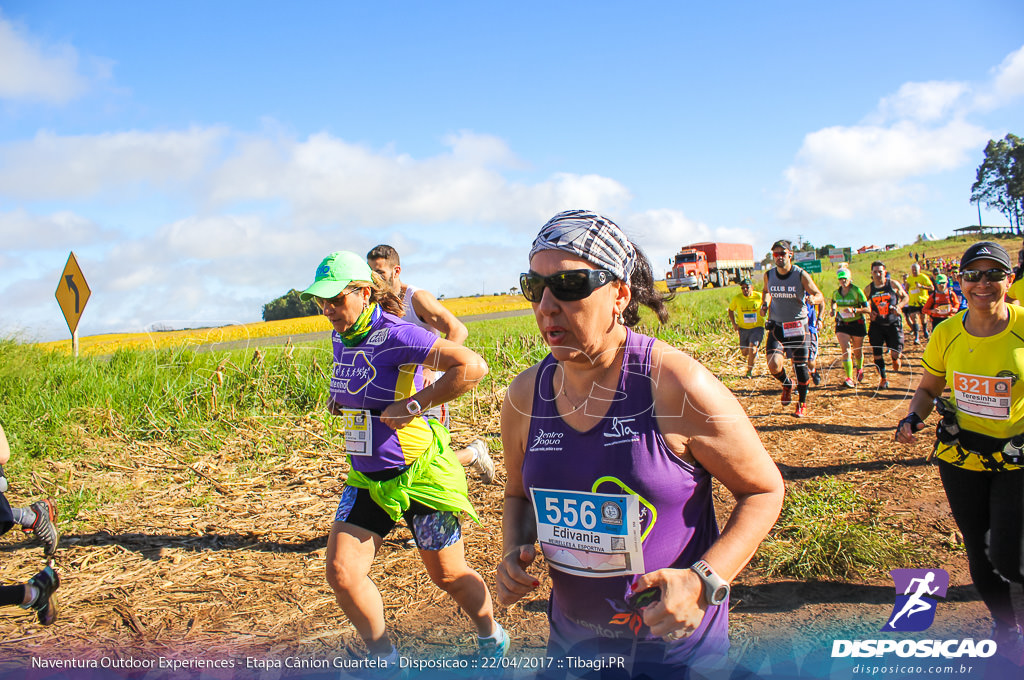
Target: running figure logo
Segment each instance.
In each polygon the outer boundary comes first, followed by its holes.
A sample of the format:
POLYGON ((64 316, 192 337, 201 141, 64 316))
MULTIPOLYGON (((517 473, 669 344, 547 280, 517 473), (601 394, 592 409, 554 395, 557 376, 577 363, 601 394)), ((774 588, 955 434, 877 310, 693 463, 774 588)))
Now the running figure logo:
POLYGON ((936 597, 945 598, 949 582, 949 574, 943 569, 895 569, 890 571, 897 593, 891 617, 881 630, 888 631, 917 632, 925 630, 931 626, 934 620, 937 601, 936 597))

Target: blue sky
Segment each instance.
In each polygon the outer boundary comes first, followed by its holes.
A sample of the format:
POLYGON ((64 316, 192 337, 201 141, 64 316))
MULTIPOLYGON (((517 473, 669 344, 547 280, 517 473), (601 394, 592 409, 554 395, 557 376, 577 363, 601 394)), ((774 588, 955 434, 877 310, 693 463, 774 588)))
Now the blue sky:
MULTIPOLYGON (((507 290, 516 283, 535 231, 554 213, 567 208, 593 208, 616 220, 649 254, 657 272, 680 245, 698 240, 747 240, 761 253, 777 238, 803 236, 819 246, 911 243, 922 231, 944 235, 979 218, 968 194, 987 139, 1024 133, 1024 6, 1019 1, 818 3, 804 2, 646 3, 492 3, 48 2, 0 1, 0 330, 28 340, 69 337, 53 294, 69 251, 74 250, 93 292, 78 329, 80 334, 259 320, 262 305, 291 288, 304 288, 323 255, 341 248, 363 253, 380 242, 394 245, 403 257, 403 279, 448 296, 507 290)), ((982 211, 984 224, 1006 223, 998 213, 982 211)))

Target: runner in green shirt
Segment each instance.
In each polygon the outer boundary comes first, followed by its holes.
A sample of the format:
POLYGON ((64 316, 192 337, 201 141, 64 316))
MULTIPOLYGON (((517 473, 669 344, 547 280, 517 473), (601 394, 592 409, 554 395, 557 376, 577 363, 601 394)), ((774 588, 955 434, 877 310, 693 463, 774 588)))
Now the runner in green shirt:
POLYGON ((843 267, 837 274, 839 286, 832 296, 832 309, 836 325, 836 337, 843 353, 843 365, 846 376, 843 384, 850 389, 856 387, 853 370, 856 366, 856 382, 863 379, 863 344, 866 333, 865 314, 869 312, 867 299, 862 290, 852 283, 851 272, 843 267))

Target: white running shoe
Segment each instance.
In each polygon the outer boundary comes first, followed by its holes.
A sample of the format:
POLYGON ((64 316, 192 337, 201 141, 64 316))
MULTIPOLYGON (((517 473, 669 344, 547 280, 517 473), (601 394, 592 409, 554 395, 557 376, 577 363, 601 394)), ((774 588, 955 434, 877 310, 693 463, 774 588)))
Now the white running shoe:
POLYGON ((468 466, 478 474, 482 482, 486 484, 493 484, 495 477, 495 465, 489 453, 487 443, 481 439, 475 439, 466 447, 475 451, 476 457, 472 463, 468 466))

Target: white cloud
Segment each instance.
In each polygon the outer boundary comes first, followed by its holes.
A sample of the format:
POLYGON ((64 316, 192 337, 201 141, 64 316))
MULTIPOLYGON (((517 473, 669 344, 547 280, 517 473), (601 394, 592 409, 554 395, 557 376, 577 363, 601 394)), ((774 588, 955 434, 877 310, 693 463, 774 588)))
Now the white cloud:
POLYGON ((1007 56, 997 69, 993 81, 993 89, 998 96, 1007 99, 1011 99, 1024 95, 1024 47, 1021 48, 1007 56))
POLYGON ((177 221, 159 230, 155 236, 155 246, 176 257, 207 260, 227 260, 271 255, 276 258, 297 254, 308 254, 310 241, 320 237, 311 229, 284 228, 281 224, 267 223, 263 217, 256 215, 221 215, 208 217, 191 216, 177 221))
POLYGON ((933 82, 919 83, 913 82, 902 85, 895 95, 884 97, 879 104, 879 110, 884 120, 913 120, 923 122, 935 121, 947 117, 957 104, 962 102, 969 89, 968 84, 955 82, 933 82))
POLYGON ((979 152, 993 133, 970 119, 972 114, 1009 105, 1014 98, 1024 93, 1024 47, 1007 56, 988 82, 977 84, 937 81, 904 83, 896 93, 882 98, 876 108, 858 125, 829 127, 807 134, 791 166, 783 173, 788 187, 779 211, 781 219, 801 228, 820 220, 849 221, 881 221, 887 223, 913 223, 923 216, 922 203, 930 198, 923 177, 961 169, 976 161, 979 152))
MULTIPOLYGON (((90 79, 80 72, 80 62, 78 53, 71 45, 60 45, 44 46, 35 41, 0 15, 0 99, 27 101, 40 101, 57 104, 62 104, 83 94, 90 86, 90 79)), ((92 64, 104 75, 109 65, 101 60, 93 60, 92 64)))
MULTIPOLYGON (((90 136, 63 137, 43 131, 30 140, 0 146, 0 200, 20 207, 0 217, 0 234, 22 249, 81 242, 93 246, 87 258, 78 255, 94 293, 83 322, 83 334, 142 327, 161 319, 258 319, 261 305, 292 288, 306 285, 317 262, 328 252, 341 248, 363 253, 378 242, 393 241, 414 266, 416 282, 447 295, 509 289, 522 269, 533 234, 550 216, 566 208, 587 207, 614 215, 624 213, 631 197, 626 187, 609 177, 563 173, 525 181, 530 171, 499 137, 462 132, 447 137, 440 153, 422 158, 359 145, 322 133, 297 141, 275 131, 263 137, 236 135, 218 127, 151 133, 132 131, 90 136), (123 232, 111 247, 103 244, 104 227, 89 220, 92 214, 109 214, 112 207, 123 232), (70 210, 48 216, 42 209, 50 201, 62 201, 70 210)), ((13 302, 2 310, 4 317, 49 329, 46 302, 37 295, 13 302)), ((44 278, 57 280, 63 260, 46 258, 44 278)), ((0 288, 16 286, 14 271, 0 272, 0 288)))
POLYGON ((680 250, 682 246, 697 242, 708 241, 747 243, 755 243, 757 239, 754 233, 747 229, 732 227, 712 227, 704 223, 690 219, 680 211, 664 209, 646 211, 627 216, 620 224, 632 241, 643 250, 651 262, 656 278, 663 276, 667 260, 680 250))
POLYGON ((193 128, 185 131, 152 133, 132 131, 88 136, 61 136, 41 131, 32 140, 8 144, 0 148, 0 195, 21 200, 81 198, 99 195, 125 201, 125 188, 184 188, 201 181, 220 150, 227 131, 221 128, 193 128))
POLYGON ((34 215, 22 208, 8 213, 0 213, 0 241, 5 251, 64 249, 109 240, 115 237, 114 232, 105 229, 88 219, 69 211, 61 211, 48 215, 34 215))
POLYGON ((395 224, 496 223, 519 225, 531 230, 560 210, 581 206, 608 212, 622 211, 632 196, 617 180, 602 176, 559 173, 531 182, 510 179, 525 166, 499 137, 463 132, 445 137, 445 150, 433 156, 416 158, 387 149, 372 149, 321 132, 300 141, 284 137, 235 136, 222 128, 192 128, 187 130, 152 133, 132 131, 89 136, 61 136, 41 131, 33 139, 0 146, 0 197, 20 201, 49 199, 60 200, 100 198, 125 203, 154 191, 176 194, 215 214, 241 204, 259 203, 264 212, 284 212, 292 226, 305 227, 331 225, 366 228, 395 224))
POLYGON ((902 121, 890 127, 864 126, 827 128, 807 135, 794 164, 784 172, 790 188, 782 209, 783 220, 803 224, 822 218, 845 220, 860 218, 897 222, 914 221, 920 214, 919 201, 927 197, 922 185, 913 178, 956 168, 968 162, 990 137, 990 132, 961 120, 955 120, 939 127, 926 127, 912 121, 902 121))
POLYGON ((628 190, 613 179, 591 175, 558 174, 534 184, 510 181, 503 172, 523 166, 502 140, 495 137, 464 132, 445 138, 446 151, 423 160, 385 150, 375 150, 322 133, 300 141, 261 138, 243 141, 237 153, 214 174, 208 199, 215 206, 239 201, 284 200, 290 207, 297 224, 339 223, 343 225, 380 226, 397 223, 492 222, 520 223, 535 226, 563 208, 584 205, 604 210, 624 206, 630 198, 628 190))

